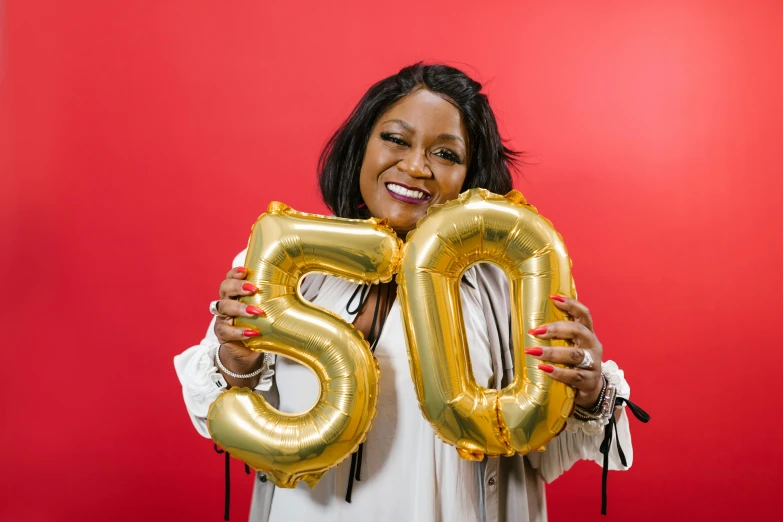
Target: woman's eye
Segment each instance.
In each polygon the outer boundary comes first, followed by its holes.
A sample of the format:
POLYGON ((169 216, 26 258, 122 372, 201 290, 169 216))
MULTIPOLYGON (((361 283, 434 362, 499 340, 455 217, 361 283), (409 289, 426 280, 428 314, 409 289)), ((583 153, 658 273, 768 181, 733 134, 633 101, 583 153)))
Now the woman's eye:
POLYGON ((380 135, 382 140, 388 141, 402 146, 406 146, 409 144, 405 140, 398 136, 390 133, 382 132, 380 135))
POLYGON ((437 154, 436 155, 454 163, 458 164, 462 164, 461 158, 455 153, 447 149, 442 149, 434 153, 437 154))

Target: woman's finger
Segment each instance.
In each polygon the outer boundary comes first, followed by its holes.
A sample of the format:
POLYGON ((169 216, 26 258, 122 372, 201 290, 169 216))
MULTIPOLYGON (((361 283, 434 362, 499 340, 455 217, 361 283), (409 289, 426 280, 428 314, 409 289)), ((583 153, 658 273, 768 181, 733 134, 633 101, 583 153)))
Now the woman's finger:
POLYGON ((549 297, 554 303, 557 308, 567 313, 577 322, 587 327, 590 331, 594 331, 593 321, 589 310, 586 306, 577 300, 558 295, 553 295, 549 297))
POLYGON ((226 274, 226 279, 243 279, 247 276, 247 271, 245 267, 234 267, 226 274))
POLYGON ((232 341, 239 341, 244 340, 261 335, 261 332, 252 329, 233 326, 228 322, 224 320, 220 320, 215 323, 214 331, 217 338, 220 343, 224 343, 232 341))
POLYGON ((597 348, 600 344, 592 331, 582 324, 574 321, 559 321, 537 327, 528 331, 528 334, 539 339, 559 339, 572 341, 575 346, 597 348))
POLYGON ((525 350, 525 353, 546 362, 563 364, 571 366, 577 366, 584 360, 585 354, 585 350, 581 348, 561 347, 532 347, 525 350))
POLYGON ((247 317, 263 316, 266 313, 261 309, 255 306, 246 304, 235 300, 227 299, 223 299, 218 302, 217 310, 219 315, 223 316, 236 317, 240 316, 247 317))
POLYGON ((244 296, 251 295, 257 291, 257 289, 252 283, 246 282, 240 279, 233 279, 229 278, 224 280, 221 282, 219 291, 221 299, 228 299, 240 296, 244 296))
POLYGON ((576 368, 562 368, 544 364, 540 364, 539 369, 545 372, 554 379, 569 385, 579 390, 591 392, 597 389, 600 385, 601 375, 600 371, 576 368))

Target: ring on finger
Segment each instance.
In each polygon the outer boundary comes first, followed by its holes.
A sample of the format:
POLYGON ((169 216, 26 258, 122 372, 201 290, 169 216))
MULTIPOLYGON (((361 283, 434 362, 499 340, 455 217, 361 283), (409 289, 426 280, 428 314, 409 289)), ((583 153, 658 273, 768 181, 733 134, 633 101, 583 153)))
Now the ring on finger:
POLYGON ((592 369, 593 367, 594 361, 590 352, 586 350, 582 350, 583 352, 583 358, 581 362, 575 367, 579 368, 592 369))
POLYGON ((221 315, 218 307, 220 300, 210 301, 209 309, 210 313, 217 316, 221 315))

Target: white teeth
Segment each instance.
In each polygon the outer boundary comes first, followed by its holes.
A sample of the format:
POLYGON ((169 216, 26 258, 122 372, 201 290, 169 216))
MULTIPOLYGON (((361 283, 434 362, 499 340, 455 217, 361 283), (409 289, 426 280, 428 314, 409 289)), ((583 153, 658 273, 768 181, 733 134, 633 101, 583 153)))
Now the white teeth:
POLYGON ((391 183, 390 182, 387 186, 389 190, 397 194, 408 197, 418 199, 424 199, 428 196, 426 194, 420 191, 407 189, 401 186, 391 183))

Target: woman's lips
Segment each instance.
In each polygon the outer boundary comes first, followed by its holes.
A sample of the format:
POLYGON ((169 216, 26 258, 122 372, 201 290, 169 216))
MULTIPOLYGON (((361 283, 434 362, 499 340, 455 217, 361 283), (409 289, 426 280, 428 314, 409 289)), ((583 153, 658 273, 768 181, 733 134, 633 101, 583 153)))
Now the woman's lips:
POLYGON ((392 198, 410 204, 419 204, 427 202, 431 199, 431 195, 422 190, 410 187, 397 183, 386 183, 385 186, 387 191, 392 198), (408 191, 417 191, 424 194, 424 198, 417 197, 413 197, 395 192, 389 188, 391 186, 395 186, 399 189, 400 187, 408 191))

